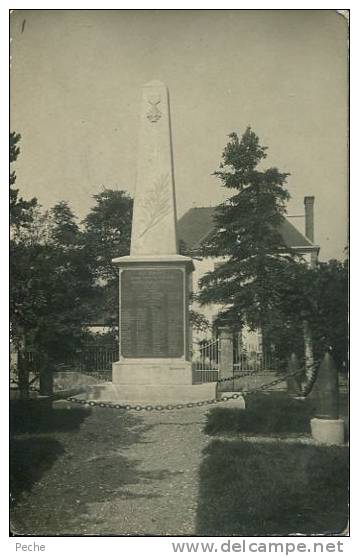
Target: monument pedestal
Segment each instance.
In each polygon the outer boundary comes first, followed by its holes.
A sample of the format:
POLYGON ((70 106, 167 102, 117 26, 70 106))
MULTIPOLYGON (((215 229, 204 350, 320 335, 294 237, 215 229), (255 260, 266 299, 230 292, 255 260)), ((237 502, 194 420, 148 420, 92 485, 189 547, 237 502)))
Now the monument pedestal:
POLYGON ((190 348, 189 301, 190 280, 193 264, 190 258, 179 255, 165 256, 132 256, 115 259, 114 263, 119 267, 120 283, 120 320, 119 324, 120 346, 120 361, 113 363, 112 383, 96 387, 91 394, 92 399, 96 399, 119 403, 166 404, 210 400, 216 397, 216 383, 193 385, 190 348))

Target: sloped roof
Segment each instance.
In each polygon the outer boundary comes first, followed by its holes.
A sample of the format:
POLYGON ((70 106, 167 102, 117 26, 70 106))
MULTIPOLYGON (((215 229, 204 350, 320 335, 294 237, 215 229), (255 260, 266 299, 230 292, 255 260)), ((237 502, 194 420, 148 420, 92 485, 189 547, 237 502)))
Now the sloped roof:
POLYGON ((313 246, 313 243, 303 234, 287 219, 284 217, 280 227, 280 231, 285 244, 289 247, 295 248, 296 247, 313 246))
MULTIPOLYGON (((216 207, 195 207, 187 211, 178 221, 178 236, 186 245, 188 249, 193 249, 198 247, 203 240, 214 228, 214 221, 213 219, 216 207)), ((284 241, 287 246, 292 248, 307 247, 313 247, 313 243, 284 217, 280 227, 280 231, 284 241)))
POLYGON ((178 222, 178 239, 183 241, 189 249, 197 247, 206 236, 213 230, 214 226, 213 215, 214 217, 215 207, 198 207, 192 208, 181 217, 178 222))

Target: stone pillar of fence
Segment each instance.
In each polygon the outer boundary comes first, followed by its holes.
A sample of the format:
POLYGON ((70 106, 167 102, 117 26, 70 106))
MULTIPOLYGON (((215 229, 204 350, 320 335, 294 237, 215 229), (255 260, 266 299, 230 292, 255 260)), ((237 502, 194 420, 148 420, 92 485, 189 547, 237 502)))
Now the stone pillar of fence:
POLYGON ((233 376, 233 331, 228 327, 220 327, 219 330, 219 378, 225 378, 233 376))

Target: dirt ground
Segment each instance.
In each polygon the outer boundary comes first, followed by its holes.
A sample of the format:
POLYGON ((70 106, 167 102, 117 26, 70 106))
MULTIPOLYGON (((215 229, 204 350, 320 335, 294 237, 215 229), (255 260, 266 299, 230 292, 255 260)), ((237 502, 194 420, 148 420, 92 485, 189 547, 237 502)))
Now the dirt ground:
MULTIPOLYGON (((342 532, 347 522, 348 476, 347 446, 327 447, 318 445, 311 437, 309 424, 313 409, 309 401, 290 400, 283 391, 247 399, 247 408, 243 411, 236 400, 209 407, 205 406, 172 411, 124 412, 116 409, 84 406, 65 401, 53 402, 53 408, 35 414, 20 412, 13 414, 11 429, 11 532, 20 535, 131 535, 190 536, 223 535, 227 536, 307 534, 330 534, 342 532)), ((343 416, 346 411, 346 403, 342 403, 343 416)))
POLYGON ((17 423, 12 455, 15 487, 13 494, 12 529, 15 534, 50 535, 76 534, 155 535, 195 535, 198 492, 198 475, 202 451, 206 446, 209 438, 203 434, 206 411, 202 408, 150 413, 124 413, 111 409, 75 406, 69 402, 56 402, 52 420, 42 420, 33 430, 23 423, 17 423))

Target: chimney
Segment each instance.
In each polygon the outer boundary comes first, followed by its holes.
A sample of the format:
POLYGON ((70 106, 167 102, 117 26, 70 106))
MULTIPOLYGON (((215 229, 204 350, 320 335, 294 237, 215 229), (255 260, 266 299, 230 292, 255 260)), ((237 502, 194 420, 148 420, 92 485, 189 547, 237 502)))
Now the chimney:
POLYGON ((304 196, 305 218, 305 235, 313 244, 314 242, 314 196, 304 196))

